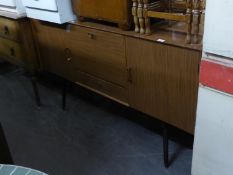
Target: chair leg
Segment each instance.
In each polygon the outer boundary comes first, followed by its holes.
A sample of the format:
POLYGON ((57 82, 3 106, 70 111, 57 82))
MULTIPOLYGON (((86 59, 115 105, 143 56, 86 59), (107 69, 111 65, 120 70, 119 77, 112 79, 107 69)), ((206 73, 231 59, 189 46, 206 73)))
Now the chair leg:
POLYGON ((168 129, 166 125, 167 124, 163 124, 163 151, 164 161, 164 165, 167 169, 169 166, 169 152, 168 154, 169 148, 168 133, 168 129))
POLYGON ((33 89, 35 96, 35 100, 38 107, 41 107, 41 102, 40 95, 38 89, 37 83, 37 79, 35 75, 34 74, 31 78, 31 81, 33 89))
POLYGON ((14 164, 11 153, 10 152, 9 147, 7 143, 3 129, 1 125, 1 122, 0 124, 0 164, 14 164))
POLYGON ((62 109, 65 110, 66 110, 66 105, 67 91, 67 82, 65 79, 63 83, 62 96, 62 109))

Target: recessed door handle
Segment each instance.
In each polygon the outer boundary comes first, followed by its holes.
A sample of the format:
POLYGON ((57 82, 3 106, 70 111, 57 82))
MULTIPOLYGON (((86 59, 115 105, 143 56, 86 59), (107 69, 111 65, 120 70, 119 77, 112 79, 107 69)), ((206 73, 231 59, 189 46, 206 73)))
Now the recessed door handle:
POLYGON ((133 83, 132 72, 132 68, 127 68, 128 77, 128 81, 129 83, 133 83))

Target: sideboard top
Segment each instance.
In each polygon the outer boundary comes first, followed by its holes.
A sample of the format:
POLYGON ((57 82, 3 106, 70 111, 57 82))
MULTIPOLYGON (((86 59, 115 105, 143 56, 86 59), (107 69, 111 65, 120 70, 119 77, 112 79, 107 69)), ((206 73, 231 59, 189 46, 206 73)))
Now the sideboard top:
POLYGON ((75 22, 71 24, 81 26, 104 31, 124 35, 129 37, 133 37, 142 39, 154 42, 166 44, 189 49, 200 51, 202 50, 202 44, 186 44, 185 42, 186 36, 184 33, 180 32, 174 32, 166 30, 158 29, 153 32, 153 34, 146 36, 148 35, 142 35, 133 31, 124 31, 121 29, 117 27, 93 22, 75 22))

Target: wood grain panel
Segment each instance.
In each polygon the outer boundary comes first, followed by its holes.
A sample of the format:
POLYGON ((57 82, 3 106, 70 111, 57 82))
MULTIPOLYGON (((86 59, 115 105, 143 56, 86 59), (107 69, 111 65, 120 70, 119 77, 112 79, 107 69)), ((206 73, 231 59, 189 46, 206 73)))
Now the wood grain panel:
POLYGON ((126 65, 125 48, 125 38, 121 35, 110 33, 82 27, 78 27, 72 26, 71 32, 66 33, 64 43, 65 43, 65 47, 70 49, 72 57, 72 65, 74 68, 92 75, 120 86, 125 87, 127 79, 126 65))
POLYGON ((170 124, 190 133, 194 132, 196 108, 198 87, 198 68, 201 56, 200 52, 171 46, 144 41, 132 38, 127 38, 126 42, 127 46, 128 67, 131 69, 132 81, 129 88, 129 102, 132 107, 170 124))
POLYGON ((124 88, 108 82, 93 76, 84 72, 78 71, 80 70, 72 70, 74 71, 73 73, 75 76, 74 82, 97 93, 111 99, 124 105, 128 106, 128 93, 127 89, 124 88))
POLYGON ((65 52, 65 47, 64 43, 65 39, 65 31, 64 26, 49 24, 36 21, 32 21, 33 28, 36 41, 37 48, 41 62, 43 69, 50 72, 54 73, 68 79, 71 79, 70 75, 69 66, 65 52))
POLYGON ((0 36, 13 40, 19 41, 20 39, 20 30, 19 26, 18 21, 14 20, 1 17, 0 20, 0 36))
POLYGON ((0 56, 4 58, 9 58, 7 59, 14 63, 17 63, 22 61, 23 58, 24 60, 25 55, 24 48, 18 43, 14 41, 3 38, 0 37, 0 56))
POLYGON ((124 25, 128 25, 129 23, 130 6, 131 2, 130 0, 110 0, 112 1, 106 0, 73 0, 73 4, 74 10, 79 16, 87 17, 102 20, 104 20, 117 23, 124 25))

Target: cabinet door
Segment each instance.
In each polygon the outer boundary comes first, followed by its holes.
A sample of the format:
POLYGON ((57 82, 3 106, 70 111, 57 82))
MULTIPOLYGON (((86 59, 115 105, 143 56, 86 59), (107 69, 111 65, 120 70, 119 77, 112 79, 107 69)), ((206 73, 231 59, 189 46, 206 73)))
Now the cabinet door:
POLYGON ((151 42, 131 38, 127 38, 126 42, 127 46, 128 67, 130 68, 132 82, 129 87, 129 102, 132 107, 170 124, 190 133, 194 133, 195 118, 198 87, 198 67, 201 55, 200 52, 151 42))
POLYGON ((54 24, 42 23, 37 21, 33 21, 34 35, 36 38, 37 48, 39 53, 42 66, 44 70, 54 73, 68 79, 70 78, 69 67, 69 57, 70 51, 64 46, 65 28, 62 27, 64 26, 59 26, 54 24))

